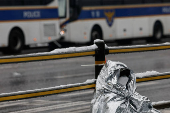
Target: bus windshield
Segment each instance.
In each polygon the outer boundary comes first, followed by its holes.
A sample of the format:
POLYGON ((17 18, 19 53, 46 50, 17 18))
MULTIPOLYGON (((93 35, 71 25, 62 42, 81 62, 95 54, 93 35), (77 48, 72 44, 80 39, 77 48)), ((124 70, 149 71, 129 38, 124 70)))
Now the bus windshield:
POLYGON ((29 6, 42 5, 46 5, 53 2, 55 0, 0 0, 0 6, 29 6))
POLYGON ((59 5, 59 18, 63 18, 66 17, 66 0, 58 0, 58 5, 59 3, 58 7, 59 5))

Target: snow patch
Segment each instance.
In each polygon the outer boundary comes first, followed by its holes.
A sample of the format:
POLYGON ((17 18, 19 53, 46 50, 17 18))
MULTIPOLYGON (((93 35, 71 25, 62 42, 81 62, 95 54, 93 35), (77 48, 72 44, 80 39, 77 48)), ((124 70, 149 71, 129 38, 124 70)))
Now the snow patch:
POLYGON ((147 72, 139 73, 135 73, 137 79, 138 78, 142 78, 154 76, 161 74, 160 73, 156 71, 145 71, 147 72))
POLYGON ((104 40, 97 39, 93 41, 95 42, 94 43, 100 42, 104 42, 104 40))
POLYGON ((88 84, 97 82, 96 81, 96 79, 87 79, 89 80, 85 80, 87 81, 83 83, 85 83, 88 84))
POLYGON ((13 74, 13 77, 20 77, 21 75, 21 74, 17 72, 13 72, 12 76, 13 74))
POLYGON ((72 53, 85 52, 92 51, 96 49, 97 47, 95 44, 94 45, 82 47, 72 47, 60 49, 56 49, 48 53, 56 54, 59 54, 72 53))
POLYGON ((94 44, 90 46, 78 47, 70 47, 68 48, 56 49, 50 52, 46 52, 36 53, 21 55, 15 55, 17 56, 13 55, 9 56, 1 57, 1 59, 8 58, 17 58, 28 57, 41 56, 50 55, 65 54, 73 53, 86 52, 93 51, 98 48, 95 44, 94 44))

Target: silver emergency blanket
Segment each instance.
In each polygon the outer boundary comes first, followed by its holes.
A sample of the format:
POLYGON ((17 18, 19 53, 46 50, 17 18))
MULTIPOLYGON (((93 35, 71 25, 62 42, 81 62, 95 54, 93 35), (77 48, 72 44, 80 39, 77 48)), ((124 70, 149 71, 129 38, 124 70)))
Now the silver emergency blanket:
POLYGON ((136 79, 135 75, 125 64, 118 62, 114 62, 109 60, 103 67, 97 79, 96 84, 96 89, 94 94, 94 98, 91 103, 92 103, 92 113, 160 113, 160 112, 152 107, 150 100, 146 97, 141 95, 135 91, 136 89, 136 79))

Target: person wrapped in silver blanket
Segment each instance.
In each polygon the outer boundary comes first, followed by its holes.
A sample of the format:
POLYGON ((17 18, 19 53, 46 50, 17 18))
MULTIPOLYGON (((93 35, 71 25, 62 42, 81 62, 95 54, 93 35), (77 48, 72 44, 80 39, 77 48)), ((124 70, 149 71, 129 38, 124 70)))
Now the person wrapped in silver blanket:
POLYGON ((136 79, 135 75, 132 70, 131 70, 124 64, 120 62, 114 62, 109 60, 103 67, 97 79, 96 84, 96 89, 94 94, 94 98, 91 103, 92 103, 92 113, 161 113, 157 110, 152 107, 151 102, 147 97, 143 96, 136 92, 136 79))

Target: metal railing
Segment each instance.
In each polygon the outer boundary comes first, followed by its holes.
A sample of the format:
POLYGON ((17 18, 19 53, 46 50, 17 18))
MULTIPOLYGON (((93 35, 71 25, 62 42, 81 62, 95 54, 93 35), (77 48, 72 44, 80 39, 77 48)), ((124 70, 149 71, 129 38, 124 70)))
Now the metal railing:
MULTIPOLYGON (((23 91, 8 93, 4 93, 0 94, 0 102, 7 101, 17 100, 30 98, 34 98, 38 97, 51 95, 70 92, 81 90, 92 89, 94 89, 96 84, 96 79, 91 79, 93 80, 89 80, 83 83, 79 83, 66 85, 58 86, 47 88, 38 89, 32 90, 23 91)), ((170 77, 170 73, 162 73, 150 75, 148 77, 147 73, 145 73, 141 74, 145 77, 137 77, 136 81, 137 83, 142 82, 150 81, 151 80, 164 79, 168 77, 170 77)), ((138 73, 135 74, 138 75, 138 73)))
POLYGON ((25 62, 41 61, 46 60, 62 59, 65 58, 73 58, 78 57, 91 56, 95 55, 95 49, 98 47, 95 45, 91 45, 93 46, 80 47, 76 48, 74 47, 70 48, 58 49, 54 51, 50 52, 39 53, 33 54, 20 55, 12 56, 0 57, 0 64, 18 63, 25 62))
POLYGON ((89 89, 93 89, 95 88, 95 84, 96 80, 94 79, 95 80, 91 80, 83 83, 79 83, 66 85, 58 86, 54 87, 46 88, 31 90, 23 91, 8 93, 4 93, 0 94, 0 102, 7 101, 18 100, 32 98, 40 97, 45 96, 64 93, 75 91, 89 89))
MULTIPOLYGON (((51 52, 43 53, 32 54, 15 56, 1 57, 0 60, 0 64, 9 63, 29 62, 34 61, 49 60, 66 58, 70 58, 88 56, 95 56, 95 79, 96 79, 100 71, 103 66, 103 65, 100 64, 105 64, 105 55, 110 54, 124 53, 137 52, 151 51, 160 50, 170 49, 170 45, 169 43, 161 44, 143 45, 139 46, 135 46, 115 47, 107 47, 107 45, 105 45, 104 41, 100 40, 96 40, 94 45, 90 46, 74 48, 59 49, 51 52)), ((15 92, 11 93, 6 93, 0 94, 0 102, 7 101, 25 99, 30 98, 34 98, 38 97, 51 95, 75 91, 89 89, 94 89, 95 87, 95 80, 90 81, 92 82, 79 83, 70 85, 58 86, 50 88, 45 88, 32 90, 15 92)), ((162 73, 160 74, 152 75, 145 77, 139 78, 138 77, 136 82, 141 82, 160 79, 170 78, 170 73, 162 73)))
MULTIPOLYGON (((8 93, 6 93, 0 94, 0 102, 16 100, 26 99, 31 98, 35 98, 45 96, 57 94, 66 93, 70 92, 83 90, 90 89, 94 89, 96 84, 95 85, 96 81, 95 79, 91 79, 93 80, 89 80, 83 83, 79 83, 67 85, 53 87, 49 88, 45 88, 33 90, 23 91, 8 93)), ((152 102, 153 107, 158 109, 169 108, 170 104, 170 101, 161 101, 159 102, 152 102)))

